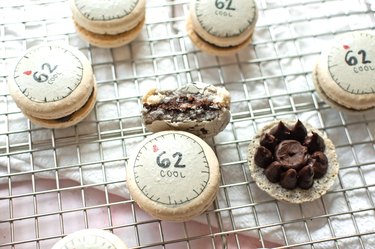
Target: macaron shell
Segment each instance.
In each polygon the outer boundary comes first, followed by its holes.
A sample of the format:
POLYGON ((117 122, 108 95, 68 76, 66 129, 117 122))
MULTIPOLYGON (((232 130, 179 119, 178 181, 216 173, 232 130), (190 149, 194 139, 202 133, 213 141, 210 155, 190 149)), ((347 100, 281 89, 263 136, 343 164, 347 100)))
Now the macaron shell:
POLYGON ((125 1, 117 0, 109 2, 101 0, 97 1, 85 0, 70 0, 70 6, 72 11, 73 19, 83 28, 91 32, 99 34, 109 34, 113 35, 122 33, 134 29, 145 18, 145 10, 146 0, 139 0, 125 1), (129 10, 122 9, 126 7, 129 10), (104 6, 108 6, 108 8, 102 7, 104 6))
POLYGON ((60 129, 69 127, 74 125, 80 122, 89 115, 93 108, 94 108, 96 101, 97 92, 97 88, 96 84, 95 84, 92 90, 92 92, 86 103, 78 110, 68 116, 69 117, 58 119, 42 119, 31 116, 25 113, 24 114, 31 122, 40 126, 47 128, 53 128, 60 129))
POLYGON ((114 249, 129 249, 125 244, 119 237, 112 233, 104 230, 96 229, 85 229, 70 234, 65 237, 56 243, 51 249, 84 249, 82 248, 99 249, 107 248, 114 249))
POLYGON ((187 32, 187 33, 191 40, 195 45, 197 47, 201 50, 208 54, 218 56, 230 56, 240 51, 246 47, 251 43, 253 34, 252 32, 247 39, 239 45, 226 47, 220 47, 208 42, 204 40, 196 33, 191 20, 189 17, 186 22, 187 32))
MULTIPOLYGON (((127 183, 131 196, 139 206, 151 215, 162 220, 177 221, 186 221, 202 213, 209 207, 216 196, 219 186, 220 174, 218 161, 214 152, 202 139, 190 133, 179 131, 165 131, 156 133, 148 137, 142 142, 138 146, 133 155, 130 157, 126 172, 127 174, 127 183), (139 180, 143 176, 135 173, 135 168, 140 167, 138 163, 140 156, 149 158, 147 159, 152 161, 154 150, 142 149, 145 146, 153 145, 152 149, 161 144, 149 144, 153 141, 160 141, 165 137, 170 137, 172 136, 178 137, 182 135, 184 142, 192 140, 196 142, 195 146, 199 145, 203 152, 191 156, 198 157, 204 155, 209 166, 209 178, 199 195, 188 201, 174 203, 173 198, 171 204, 165 204, 162 200, 167 198, 169 192, 163 192, 163 195, 159 201, 151 200, 156 198, 153 194, 149 193, 147 197, 141 188, 137 184, 144 184, 145 179, 139 180), (147 155, 142 153, 147 151, 147 155)), ((168 188, 178 200, 186 199, 179 195, 185 195, 185 193, 181 194, 178 189, 176 183, 181 188, 183 184, 178 178, 158 179, 150 177, 146 188, 152 189, 152 185, 157 183, 158 185, 167 184, 163 189, 168 188), (149 181, 155 181, 154 183, 149 181)), ((194 183, 198 179, 200 174, 206 173, 195 172, 191 167, 190 172, 184 171, 189 182, 189 187, 194 187, 201 188, 200 183, 194 183)), ((194 166, 191 162, 197 160, 194 158, 185 158, 186 154, 182 150, 183 156, 181 163, 189 163, 185 167, 194 166)), ((173 141, 167 140, 165 146, 171 146, 173 141)), ((182 192, 188 192, 191 190, 187 188, 182 192)), ((189 168, 184 169, 189 171, 189 168)), ((156 169, 158 169, 156 164, 156 169)))
POLYGON ((318 62, 313 70, 313 81, 316 86, 318 94, 325 95, 321 98, 328 98, 330 103, 334 103, 334 107, 338 106, 341 110, 358 111, 365 111, 375 108, 375 36, 365 32, 354 32, 342 35, 335 39, 329 47, 322 52, 318 62))
MULTIPOLYGON (((33 88, 33 84, 39 84, 34 81, 28 71, 20 72, 17 72, 25 70, 22 68, 17 69, 21 61, 26 57, 22 57, 16 66, 16 72, 14 73, 14 77, 10 77, 9 86, 9 91, 19 108, 28 115, 43 119, 57 119, 68 115, 80 109, 87 101, 92 91, 95 81, 90 63, 84 55, 77 49, 68 45, 60 44, 45 44, 43 45, 35 46, 26 51, 25 55, 32 61, 26 65, 30 72, 40 70, 41 65, 38 65, 32 62, 34 56, 38 56, 38 52, 34 52, 40 48, 45 49, 50 47, 54 49, 57 48, 72 57, 77 63, 80 62, 78 67, 79 75, 76 74, 77 69, 73 66, 69 68, 72 63, 70 59, 61 60, 59 56, 52 53, 45 57, 55 58, 54 59, 58 64, 62 63, 69 71, 60 72, 67 81, 61 80, 60 85, 67 82, 76 81, 74 88, 67 96, 59 97, 55 100, 49 100, 45 102, 41 100, 34 99, 29 92, 24 93, 25 89, 28 85, 33 88), (22 89, 16 82, 16 80, 23 83, 22 89), (30 51, 35 54, 29 57, 30 51)), ((43 81, 43 90, 38 90, 47 96, 59 95, 60 88, 55 88, 53 84, 49 84, 43 81)))
POLYGON ((91 44, 98 47, 107 48, 113 48, 122 46, 127 44, 134 40, 139 34, 141 32, 145 22, 145 21, 144 17, 138 24, 136 27, 131 30, 121 33, 114 35, 97 34, 89 31, 78 25, 80 24, 76 23, 74 23, 78 34, 85 40, 89 42, 91 44))
POLYGON ((191 2, 189 18, 191 19, 191 24, 196 33, 205 41, 220 47, 224 47, 237 46, 247 41, 254 31, 258 16, 258 11, 255 2, 252 0, 230 1, 216 1, 212 0, 206 1, 195 0, 191 2))

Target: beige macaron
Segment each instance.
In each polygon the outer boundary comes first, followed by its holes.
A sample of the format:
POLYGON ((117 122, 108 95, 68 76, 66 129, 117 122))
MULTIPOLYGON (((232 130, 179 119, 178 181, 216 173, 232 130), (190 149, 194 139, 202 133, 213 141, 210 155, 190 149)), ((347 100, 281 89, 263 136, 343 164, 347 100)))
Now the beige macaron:
POLYGON ((292 203, 301 203, 313 201, 325 194, 331 187, 337 178, 339 169, 339 165, 334 145, 330 139, 317 129, 306 123, 300 121, 284 120, 277 120, 264 126, 250 142, 248 152, 248 161, 251 175, 258 187, 276 199, 292 203))
POLYGON ((255 28, 258 16, 258 12, 256 4, 254 0, 239 0, 235 1, 215 0, 192 0, 190 7, 190 12, 187 18, 187 33, 194 44, 203 51, 209 54, 221 56, 225 56, 233 54, 245 47, 251 42, 253 33, 255 28))
POLYGON ((145 20, 145 0, 130 0, 124 1, 118 0, 110 1, 98 0, 100 1, 80 0, 70 0, 70 6, 72 11, 72 15, 78 34, 84 39, 95 46, 107 48, 118 47, 129 43, 137 37, 143 28, 145 20))
POLYGON ((198 137, 190 133, 181 131, 162 131, 149 136, 143 141, 138 146, 130 157, 127 166, 127 185, 131 196, 139 206, 151 215, 162 220, 177 221, 186 221, 202 213, 211 205, 217 194, 220 180, 220 173, 218 160, 214 152, 208 144, 198 137))
POLYGON ((71 126, 78 123, 88 115, 95 105, 97 92, 96 88, 96 84, 91 65, 87 58, 77 49, 69 45, 57 43, 47 43, 30 48, 21 56, 16 65, 13 72, 9 77, 8 85, 11 96, 23 113, 34 123, 41 126, 49 128, 63 128, 71 126))
POLYGON ((322 52, 313 70, 313 80, 316 90, 320 97, 337 110, 353 113, 362 114, 375 108, 375 36, 373 32, 365 31, 357 31, 338 35, 322 52))

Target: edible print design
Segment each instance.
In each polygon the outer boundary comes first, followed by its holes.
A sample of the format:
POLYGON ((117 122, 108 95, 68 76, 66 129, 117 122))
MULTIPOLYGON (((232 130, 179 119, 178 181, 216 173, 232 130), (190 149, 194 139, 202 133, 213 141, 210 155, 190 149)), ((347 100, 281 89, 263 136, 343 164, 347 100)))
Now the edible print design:
POLYGON ((119 19, 124 17, 128 15, 132 12, 137 5, 140 0, 110 0, 112 1, 104 0, 94 0, 96 1, 88 0, 75 0, 75 4, 79 10, 87 19, 101 21, 119 19))
POLYGON ((17 64, 15 69, 14 76, 15 82, 22 93, 29 99, 35 102, 53 102, 63 99, 72 93, 81 82, 83 74, 83 66, 80 60, 71 52, 65 48, 57 46, 41 46, 27 52, 20 60, 17 64))
POLYGON ((197 18, 203 28, 209 33, 215 36, 220 37, 232 37, 237 36, 241 34, 253 24, 256 17, 256 6, 254 0, 196 0, 195 10, 197 18))
POLYGON ((210 170, 206 156, 201 146, 194 139, 182 134, 163 134, 151 140, 141 148, 137 155, 134 166, 134 179, 139 189, 150 199, 156 202, 167 205, 178 205, 186 203, 194 199, 200 195, 206 187, 210 176, 210 170))
POLYGON ((375 38, 373 35, 364 33, 354 33, 339 40, 339 43, 332 48, 328 57, 328 68, 332 78, 343 90, 352 94, 375 94, 375 38))
POLYGON ((64 244, 62 248, 70 249, 83 248, 89 248, 96 249, 94 248, 101 249, 103 248, 108 249, 114 249, 118 248, 114 245, 107 239, 101 236, 97 235, 93 235, 89 234, 91 235, 81 236, 76 236, 71 239, 65 243, 64 244))

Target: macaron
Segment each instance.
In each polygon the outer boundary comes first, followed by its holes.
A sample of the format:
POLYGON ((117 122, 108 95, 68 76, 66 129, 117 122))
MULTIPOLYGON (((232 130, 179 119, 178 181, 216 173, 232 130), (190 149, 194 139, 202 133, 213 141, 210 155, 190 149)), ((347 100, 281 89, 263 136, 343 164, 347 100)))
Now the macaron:
POLYGON ((375 109, 375 37, 374 33, 363 31, 355 31, 346 33, 338 36, 323 50, 312 72, 315 88, 319 96, 334 108, 340 111, 359 114, 375 109))
POLYGON ((112 233, 108 231, 99 229, 83 229, 65 236, 65 237, 57 242, 51 249, 104 249, 102 248, 111 249, 126 249, 128 248, 125 244, 119 237, 112 233))
POLYGON ((95 105, 97 92, 96 84, 91 65, 82 52, 72 46, 58 43, 47 43, 30 48, 21 56, 8 80, 9 91, 14 101, 24 114, 27 117, 34 123, 40 126, 50 128, 65 128, 76 124, 85 118, 91 111, 95 105))
POLYGON ((202 138, 211 137, 216 135, 220 132, 225 129, 231 118, 230 107, 231 98, 229 93, 224 87, 220 87, 204 83, 190 83, 176 89, 162 90, 152 88, 144 95, 142 100, 143 104, 142 115, 143 121, 147 129, 153 132, 168 130, 180 130, 190 132, 202 138))
POLYGON ((330 139, 317 129, 307 123, 303 123, 299 120, 276 120, 264 126, 250 142, 248 152, 248 161, 251 175, 258 187, 276 199, 295 204, 314 201, 326 193, 331 187, 337 178, 339 169, 339 165, 334 145, 330 139))
POLYGON ((130 157, 127 166, 127 185, 131 196, 138 205, 145 211, 158 219, 172 221, 186 221, 202 213, 211 205, 217 194, 220 180, 220 173, 218 159, 210 146, 198 137, 190 133, 181 131, 162 131, 149 136, 141 142, 130 157))
POLYGON ((258 16, 258 12, 256 4, 254 0, 238 0, 234 1, 230 0, 191 0, 190 12, 187 18, 187 33, 193 43, 201 50, 211 55, 224 56, 232 55, 248 45, 252 41, 252 37, 256 24, 258 16))
POLYGON ((118 0, 109 1, 101 0, 94 1, 86 0, 70 0, 70 5, 75 26, 78 33, 81 37, 90 43, 98 47, 108 48, 117 47, 127 44, 134 40, 139 34, 144 26, 145 18, 145 0, 128 0, 124 1, 118 0))

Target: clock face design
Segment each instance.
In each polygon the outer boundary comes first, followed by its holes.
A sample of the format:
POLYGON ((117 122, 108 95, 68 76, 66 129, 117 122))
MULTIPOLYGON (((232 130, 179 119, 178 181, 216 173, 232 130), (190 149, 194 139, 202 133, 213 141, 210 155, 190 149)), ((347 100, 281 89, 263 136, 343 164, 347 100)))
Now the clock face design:
POLYGON ((54 102, 63 99, 72 93, 81 82, 83 75, 83 66, 79 58, 78 58, 70 51, 63 47, 57 46, 39 46, 29 51, 20 59, 15 68, 14 75, 14 80, 22 94, 32 101, 37 102, 54 102))
POLYGON ((254 24, 257 13, 255 2, 252 0, 196 0, 195 6, 195 10, 197 18, 202 27, 209 33, 218 37, 232 37, 240 35, 247 29, 254 24))
POLYGON ((128 15, 132 12, 137 5, 140 0, 110 0, 112 1, 104 0, 94 0, 96 1, 88 0, 75 0, 75 4, 81 13, 88 19, 95 21, 101 21, 119 19, 128 15))
POLYGON ((96 234, 86 234, 88 235, 80 236, 74 236, 71 238, 65 241, 65 243, 59 248, 64 249, 104 249, 102 248, 109 249, 117 249, 117 247, 110 241, 106 238, 96 234))
POLYGON ((166 205, 178 205, 186 203, 196 198, 203 192, 206 187, 210 177, 210 170, 205 153, 201 145, 192 138, 183 134, 177 133, 164 133, 146 142, 137 153, 134 165, 130 165, 133 169, 136 184, 143 194, 151 200, 166 205))
POLYGON ((375 94, 375 36, 367 33, 360 33, 356 32, 342 37, 334 47, 332 47, 328 55, 328 68, 331 76, 338 86, 340 86, 343 90, 352 94, 375 94))

